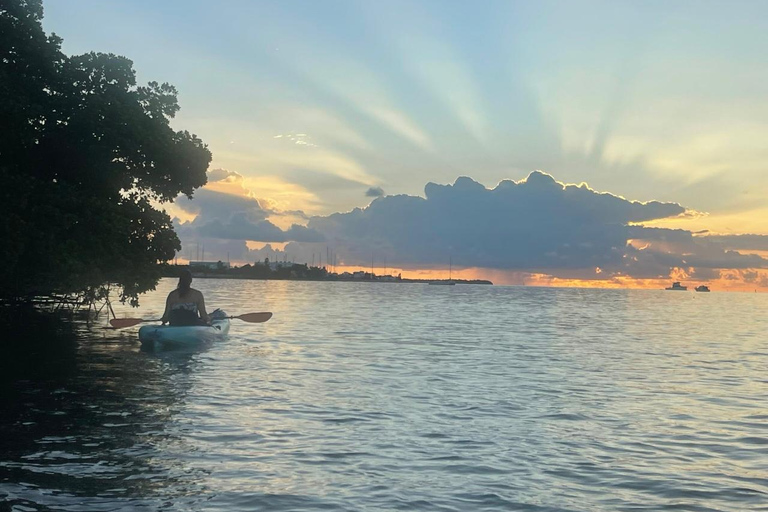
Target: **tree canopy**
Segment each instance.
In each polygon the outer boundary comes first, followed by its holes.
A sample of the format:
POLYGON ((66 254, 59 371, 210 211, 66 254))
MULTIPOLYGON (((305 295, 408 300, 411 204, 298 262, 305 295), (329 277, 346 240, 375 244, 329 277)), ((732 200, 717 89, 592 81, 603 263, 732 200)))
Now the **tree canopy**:
POLYGON ((131 59, 101 52, 67 57, 61 50, 61 39, 54 34, 46 35, 42 27, 43 8, 41 0, 0 0, 0 223, 0 300, 25 299, 56 294, 94 294, 105 284, 117 285, 121 297, 135 303, 139 294, 155 287, 160 275, 157 262, 171 260, 181 245, 162 206, 182 193, 191 196, 194 190, 206 183, 206 171, 212 156, 203 141, 186 131, 175 131, 169 123, 179 109, 176 89, 167 83, 138 86, 131 59))

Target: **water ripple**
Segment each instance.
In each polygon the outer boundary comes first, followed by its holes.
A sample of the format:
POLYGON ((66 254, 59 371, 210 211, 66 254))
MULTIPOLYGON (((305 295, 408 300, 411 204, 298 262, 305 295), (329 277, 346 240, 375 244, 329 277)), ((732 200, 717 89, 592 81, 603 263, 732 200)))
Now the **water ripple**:
MULTIPOLYGON (((357 511, 402 510, 639 511, 643 510, 722 511, 768 510, 767 445, 768 304, 761 294, 712 294, 690 301, 685 295, 643 291, 564 290, 505 287, 457 286, 444 291, 416 285, 198 280, 208 302, 235 314, 243 312, 240 303, 276 313, 266 325, 233 324, 228 340, 185 353, 140 352, 134 332, 83 331, 78 351, 57 379, 16 382, 4 395, 0 423, 0 498, 17 510, 312 510, 357 511)), ((172 282, 164 281, 156 294, 146 297, 139 315, 158 315, 172 282)))

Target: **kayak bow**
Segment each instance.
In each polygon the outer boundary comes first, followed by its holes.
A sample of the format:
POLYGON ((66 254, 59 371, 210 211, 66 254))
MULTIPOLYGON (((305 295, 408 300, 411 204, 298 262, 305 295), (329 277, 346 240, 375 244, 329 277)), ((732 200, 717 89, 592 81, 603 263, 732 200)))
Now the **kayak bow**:
POLYGON ((211 325, 180 326, 159 325, 150 325, 144 326, 139 329, 139 339, 143 345, 150 345, 158 348, 192 346, 202 343, 214 341, 223 338, 229 332, 230 322, 228 318, 213 320, 211 325))

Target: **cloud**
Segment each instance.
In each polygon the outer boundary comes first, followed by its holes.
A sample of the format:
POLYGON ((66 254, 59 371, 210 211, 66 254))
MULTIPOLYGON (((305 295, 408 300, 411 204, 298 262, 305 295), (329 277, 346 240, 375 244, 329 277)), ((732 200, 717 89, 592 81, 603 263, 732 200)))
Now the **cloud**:
MULTIPOLYGON (((183 259, 193 260, 202 259, 206 261, 229 261, 236 263, 260 261, 267 257, 273 260, 282 260, 287 257, 291 259, 291 255, 268 244, 258 249, 250 249, 245 241, 237 240, 196 237, 194 241, 187 241, 179 255, 183 259)), ((177 219, 173 222, 178 233, 183 232, 184 228, 177 219)))
POLYGON ((380 187, 371 187, 365 192, 366 197, 380 197, 385 195, 384 190, 380 187))
POLYGON ((761 287, 768 287, 768 274, 762 274, 756 271, 742 271, 741 275, 744 281, 746 282, 755 284, 761 287))
POLYGON ((286 134, 281 134, 273 136, 273 139, 282 139, 290 142, 296 145, 302 146, 313 147, 318 147, 318 145, 312 142, 311 137, 304 133, 290 133, 286 134))
POLYGON ((241 213, 234 213, 227 221, 214 220, 197 227, 196 234, 202 237, 209 238, 271 242, 285 242, 289 241, 304 242, 320 242, 324 240, 323 236, 314 230, 295 224, 288 229, 284 231, 267 220, 254 220, 241 213))
POLYGON ((256 220, 250 219, 245 215, 238 213, 231 216, 228 220, 224 221, 216 219, 196 227, 196 233, 202 237, 228 239, 279 242, 284 241, 284 233, 277 226, 266 220, 256 220))
POLYGON ((641 247, 643 249, 632 254, 647 263, 651 256, 661 270, 672 267, 694 267, 701 274, 703 268, 716 269, 743 269, 768 267, 768 260, 754 254, 746 254, 733 250, 716 237, 710 236, 695 236, 690 231, 678 229, 634 227, 630 228, 634 248, 641 247))
POLYGON ((208 182, 231 181, 243 181, 243 176, 236 172, 220 168, 216 168, 218 169, 213 169, 208 172, 208 182))
POLYGON ((737 282, 741 281, 755 287, 768 288, 768 273, 764 270, 729 270, 731 269, 721 271, 721 276, 725 281, 737 282))
POLYGON ((294 223, 289 229, 285 231, 285 241, 310 242, 324 242, 325 240, 324 236, 320 233, 313 229, 302 226, 294 223))
MULTIPOLYGON (((768 261, 756 255, 744 255, 685 230, 646 228, 638 223, 685 215, 688 210, 679 204, 659 201, 639 202, 591 189, 587 184, 566 185, 537 170, 519 182, 504 180, 491 190, 468 177, 460 177, 452 185, 426 184, 424 198, 405 195, 378 197, 367 208, 310 219, 308 227, 322 234, 345 264, 361 265, 370 264, 372 254, 404 268, 444 266, 450 256, 455 266, 548 273, 562 277, 606 280, 619 276, 643 278, 666 278, 672 269, 697 269, 698 276, 709 278, 716 274, 703 269, 731 269, 768 268, 768 261)), ((301 251, 297 243, 292 252, 301 251)))
POLYGON ((377 198, 368 208, 326 217, 313 217, 308 226, 345 245, 345 258, 367 262, 372 245, 390 253, 389 259, 412 265, 437 264, 451 257, 459 264, 491 268, 512 269, 580 268, 620 264, 628 236, 628 223, 679 215, 686 210, 678 204, 654 202, 644 203, 629 201, 613 195, 595 192, 585 185, 563 185, 544 172, 533 172, 523 181, 504 180, 491 190, 467 177, 461 177, 452 185, 427 184, 425 188, 426 199, 405 195, 377 198))
MULTIPOLYGON (((192 221, 179 224, 179 235, 187 242, 197 238, 208 238, 270 242, 285 242, 289 241, 306 242, 320 242, 324 237, 314 230, 295 224, 284 231, 267 219, 277 212, 263 207, 258 199, 252 197, 225 193, 203 188, 195 192, 194 199, 178 198, 176 204, 181 210, 197 216, 192 221)), ((282 215, 303 216, 303 212, 278 212, 282 215)))
POLYGON ((739 235, 711 235, 701 236, 700 239, 715 243, 721 244, 726 249, 741 251, 741 250, 748 251, 752 250, 759 251, 768 251, 768 235, 748 234, 741 234, 739 235))
POLYGON ((214 191, 202 187, 196 191, 192 199, 178 197, 175 204, 185 212, 198 215, 202 222, 214 219, 223 220, 236 213, 246 212, 252 220, 263 220, 267 218, 268 213, 255 198, 214 191))
POLYGON ((711 281, 718 280, 721 275, 721 271, 718 269, 699 267, 693 270, 690 275, 690 278, 697 281, 711 281))
POLYGON ((646 227, 642 223, 687 216, 691 211, 676 203, 655 201, 641 202, 594 190, 584 183, 577 185, 560 183, 548 174, 537 170, 521 181, 503 180, 491 189, 468 177, 460 177, 452 184, 427 183, 423 197, 404 195, 386 196, 380 187, 369 187, 366 196, 375 197, 368 207, 331 215, 310 217, 307 225, 289 224, 295 217, 300 222, 307 217, 301 212, 280 211, 268 200, 257 200, 239 181, 238 175, 222 169, 212 173, 216 179, 236 180, 219 190, 199 189, 192 200, 178 199, 177 207, 196 218, 186 223, 175 222, 185 246, 194 241, 210 248, 206 254, 237 253, 252 261, 258 254, 234 243, 248 241, 287 243, 285 250, 297 261, 311 261, 311 255, 318 251, 318 243, 330 247, 341 265, 370 265, 372 258, 405 269, 443 268, 451 257, 455 268, 472 268, 544 276, 549 279, 603 281, 622 279, 667 279, 671 275, 699 281, 734 279, 762 285, 768 260, 758 255, 739 252, 746 248, 757 251, 767 246, 768 235, 707 235, 682 229, 646 227))

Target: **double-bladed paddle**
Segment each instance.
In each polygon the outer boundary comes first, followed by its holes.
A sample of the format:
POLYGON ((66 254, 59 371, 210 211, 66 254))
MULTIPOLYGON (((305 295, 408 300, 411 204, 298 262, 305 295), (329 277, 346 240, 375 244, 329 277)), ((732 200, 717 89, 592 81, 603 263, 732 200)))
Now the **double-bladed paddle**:
MULTIPOLYGON (((115 318, 110 320, 110 324, 113 328, 117 329, 135 326, 141 323, 150 322, 156 322, 162 319, 121 318, 115 318)), ((248 313, 235 316, 231 316, 225 317, 231 319, 239 319, 251 323, 260 323, 268 321, 272 316, 272 312, 257 312, 253 313, 248 313)))

